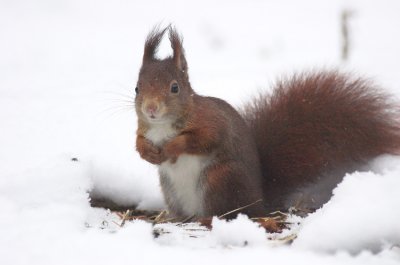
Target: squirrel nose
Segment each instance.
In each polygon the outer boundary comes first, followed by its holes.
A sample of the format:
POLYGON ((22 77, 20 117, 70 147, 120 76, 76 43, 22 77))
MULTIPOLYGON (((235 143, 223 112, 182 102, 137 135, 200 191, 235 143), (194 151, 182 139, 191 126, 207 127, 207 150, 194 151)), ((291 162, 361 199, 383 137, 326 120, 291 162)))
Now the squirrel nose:
POLYGON ((147 105, 145 109, 148 115, 149 114, 151 116, 153 116, 157 113, 159 108, 157 104, 151 104, 147 105))

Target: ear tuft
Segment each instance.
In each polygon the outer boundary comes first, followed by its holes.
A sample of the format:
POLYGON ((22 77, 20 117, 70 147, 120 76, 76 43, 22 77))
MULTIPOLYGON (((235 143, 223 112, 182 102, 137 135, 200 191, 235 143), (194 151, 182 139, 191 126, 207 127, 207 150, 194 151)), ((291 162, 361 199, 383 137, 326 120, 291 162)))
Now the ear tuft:
POLYGON ((185 57, 184 50, 182 44, 182 38, 177 32, 175 28, 176 27, 169 26, 169 37, 173 51, 173 59, 176 65, 181 71, 186 72, 188 67, 187 64, 185 57))
POLYGON ((161 30, 160 25, 156 25, 151 31, 148 35, 145 42, 144 53, 143 58, 143 62, 148 61, 154 60, 155 59, 155 55, 158 49, 160 43, 164 35, 164 34, 169 27, 169 26, 161 30))

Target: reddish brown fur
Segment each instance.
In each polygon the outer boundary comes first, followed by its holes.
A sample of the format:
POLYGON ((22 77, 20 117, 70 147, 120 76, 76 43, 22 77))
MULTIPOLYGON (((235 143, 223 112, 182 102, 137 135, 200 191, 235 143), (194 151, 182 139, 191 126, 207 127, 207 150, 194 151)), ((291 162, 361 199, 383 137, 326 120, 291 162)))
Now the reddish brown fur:
MULTIPOLYGON (((213 162, 204 170, 204 177, 199 185, 204 189, 204 216, 219 215, 249 204, 262 198, 261 172, 256 147, 250 132, 244 121, 237 111, 224 101, 219 99, 199 96, 191 88, 187 72, 187 64, 185 59, 180 37, 175 30, 170 28, 169 36, 174 53, 172 57, 161 60, 157 59, 154 54, 165 30, 160 31, 156 29, 152 31, 146 41, 142 68, 139 73, 138 88, 138 93, 136 97, 136 108, 138 116, 138 125, 136 147, 142 158, 154 164, 160 164, 167 160, 174 163, 181 154, 189 154, 209 156, 213 162), (173 126, 179 134, 158 147, 144 137, 152 125, 148 121, 143 113, 143 109, 151 103, 157 106, 163 115, 173 121, 173 126), (180 89, 179 94, 173 95, 169 91, 172 82, 178 82, 180 89)), ((175 215, 182 215, 182 210, 176 204, 175 198, 164 193, 170 211, 175 215)), ((260 203, 241 211, 250 215, 261 215, 266 211, 260 203)), ((161 176, 161 184, 165 187, 163 180, 161 176)))
POLYGON ((400 128, 398 107, 389 103, 388 96, 383 94, 376 87, 365 80, 357 79, 335 72, 319 72, 315 73, 298 75, 277 84, 271 96, 261 95, 247 107, 245 116, 256 140, 261 160, 264 178, 265 201, 269 209, 284 208, 304 200, 303 206, 313 208, 321 206, 331 195, 331 191, 337 183, 341 181, 346 172, 350 172, 369 160, 381 154, 390 153, 395 154, 400 152, 400 128), (323 189, 308 195, 306 189, 324 180, 323 189), (294 198, 290 197, 294 194, 299 194, 294 198))
POLYGON ((156 165, 160 164, 166 160, 166 156, 162 153, 160 148, 154 145, 148 140, 144 137, 144 133, 139 132, 139 129, 138 131, 136 141, 136 149, 139 153, 142 158, 151 163, 156 165))
MULTIPOLYGON (((146 41, 142 67, 139 74, 137 95, 135 100, 138 117, 138 124, 136 148, 143 159, 158 165, 167 160, 174 164, 181 154, 201 155, 210 158, 211 163, 202 172, 198 188, 204 192, 204 216, 219 215, 254 202, 263 197, 265 205, 257 204, 241 211, 252 216, 264 215, 267 210, 286 209, 291 206, 314 208, 319 207, 328 200, 335 185, 342 180, 345 173, 354 170, 370 159, 385 153, 398 153, 400 149, 400 125, 398 108, 388 102, 388 97, 363 79, 354 79, 336 72, 317 72, 295 76, 277 84, 272 96, 262 94, 247 106, 242 118, 236 110, 224 101, 216 98, 199 96, 191 88, 181 39, 174 29, 169 28, 169 36, 173 50, 173 56, 162 60, 156 58, 155 53, 165 31, 156 28, 149 35, 146 41), (160 143, 153 143, 144 137, 154 125, 145 114, 148 109, 156 110, 156 114, 169 120, 177 134, 160 143), (179 85, 179 93, 171 93, 171 86, 174 82, 179 85)), ((161 175, 161 183, 169 210, 176 215, 183 215, 183 210, 174 194, 170 192, 168 180, 161 175)))
MULTIPOLYGON (((190 125, 181 132, 192 136, 191 141, 189 140, 186 152, 191 153, 196 152, 200 154, 208 153, 212 152, 215 157, 213 163, 207 170, 207 178, 204 183, 206 194, 206 206, 208 215, 219 215, 254 202, 262 198, 260 165, 259 164, 253 139, 249 137, 250 133, 244 122, 237 112, 229 105, 225 102, 216 98, 196 96, 195 103, 194 115, 188 122, 190 125)), ((265 211, 260 203, 242 211, 251 215, 260 215, 265 211)))

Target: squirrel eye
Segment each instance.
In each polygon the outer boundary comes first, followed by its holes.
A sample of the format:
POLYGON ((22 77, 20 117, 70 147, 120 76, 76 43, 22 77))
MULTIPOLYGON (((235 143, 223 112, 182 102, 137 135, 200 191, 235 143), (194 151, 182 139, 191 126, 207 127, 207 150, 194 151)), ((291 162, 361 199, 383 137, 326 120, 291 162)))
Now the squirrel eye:
POLYGON ((179 91, 179 87, 177 83, 173 83, 171 86, 171 93, 178 93, 179 91))
POLYGON ((137 95, 139 93, 139 89, 136 85, 135 92, 137 95))

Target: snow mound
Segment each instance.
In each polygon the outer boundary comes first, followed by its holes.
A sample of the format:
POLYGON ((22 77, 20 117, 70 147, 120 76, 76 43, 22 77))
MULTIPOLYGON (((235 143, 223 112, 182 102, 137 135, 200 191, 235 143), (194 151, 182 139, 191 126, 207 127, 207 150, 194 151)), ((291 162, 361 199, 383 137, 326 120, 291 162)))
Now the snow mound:
POLYGON ((364 250, 369 250, 373 252, 378 252, 384 249, 399 246, 400 242, 400 223, 398 219, 400 215, 400 159, 395 157, 388 157, 384 159, 378 159, 370 165, 379 173, 367 172, 357 172, 347 175, 334 191, 334 197, 318 211, 305 218, 297 238, 292 247, 328 252, 345 250, 351 253, 358 253, 364 250))
POLYGON ((239 215, 236 219, 230 221, 222 220, 217 219, 219 218, 214 218, 212 222, 213 227, 211 234, 218 245, 227 246, 253 246, 263 244, 265 244, 267 238, 264 229, 260 227, 257 223, 251 221, 247 216, 243 215, 239 215))

